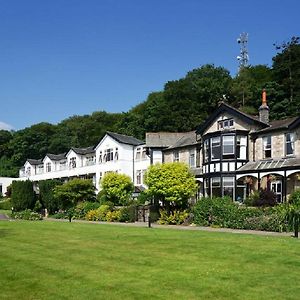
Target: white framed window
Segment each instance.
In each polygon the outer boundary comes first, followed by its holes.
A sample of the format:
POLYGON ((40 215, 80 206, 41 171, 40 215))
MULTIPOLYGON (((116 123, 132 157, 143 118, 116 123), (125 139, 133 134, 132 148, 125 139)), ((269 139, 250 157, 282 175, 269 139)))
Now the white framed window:
POLYGON ((94 165, 95 161, 95 157, 93 156, 90 156, 86 157, 86 164, 87 166, 94 165))
POLYGON ((234 136, 232 135, 227 135, 222 137, 223 141, 223 157, 226 158, 233 158, 234 156, 234 136))
POLYGON ((209 141, 208 139, 204 141, 204 162, 208 162, 209 158, 209 141))
POLYGON ((179 151, 177 150, 173 152, 173 162, 179 162, 179 151))
POLYGON ((61 161, 59 164, 59 170, 65 170, 66 168, 66 166, 67 162, 65 161, 61 161))
POLYGON ((136 150, 136 160, 140 160, 141 158, 141 149, 139 146, 136 150))
POLYGON ((231 119, 227 119, 218 121, 218 130, 225 129, 229 129, 234 127, 234 121, 231 117, 231 119))
POLYGON ((245 136, 237 136, 236 139, 236 157, 239 159, 247 159, 247 137, 245 136))
POLYGON ((112 161, 113 161, 113 150, 112 148, 108 148, 110 149, 106 149, 104 152, 104 156, 103 159, 105 162, 112 161))
POLYGON ((51 172, 51 163, 49 162, 47 163, 46 164, 46 172, 51 172))
POLYGON ((44 166, 43 165, 39 165, 38 168, 38 173, 41 174, 42 174, 44 170, 44 166))
POLYGON ((235 178, 233 177, 223 177, 223 196, 228 196, 234 199, 234 188, 235 178))
POLYGON ((119 155, 118 148, 115 148, 115 150, 114 159, 117 160, 119 159, 119 155))
POLYGON ((146 151, 147 153, 146 148, 142 148, 142 159, 145 159, 146 157, 146 151))
POLYGON ((72 157, 71 159, 70 157, 69 166, 71 168, 76 168, 76 157, 72 157))
POLYGON ((296 154, 295 153, 295 134, 293 133, 287 133, 285 136, 285 155, 287 156, 296 154))
POLYGON ((263 158, 271 158, 272 156, 272 150, 271 141, 271 137, 270 135, 268 136, 263 137, 263 158))
POLYGON ((142 183, 142 171, 141 170, 137 170, 136 173, 136 184, 139 185, 142 183))
POLYGON ((99 161, 98 159, 99 163, 101 163, 103 162, 102 152, 101 150, 99 153, 99 161))
POLYGON ((219 177, 214 177, 212 178, 211 179, 211 195, 214 197, 220 197, 222 196, 221 185, 221 178, 219 177))
POLYGON ((29 167, 31 166, 27 167, 26 171, 26 175, 29 176, 31 176, 31 167, 29 167))
POLYGON ((194 152, 193 150, 189 152, 189 166, 191 167, 195 167, 195 150, 194 152))
POLYGON ((221 150, 220 137, 214 137, 212 138, 211 139, 211 160, 219 160, 221 155, 221 150))

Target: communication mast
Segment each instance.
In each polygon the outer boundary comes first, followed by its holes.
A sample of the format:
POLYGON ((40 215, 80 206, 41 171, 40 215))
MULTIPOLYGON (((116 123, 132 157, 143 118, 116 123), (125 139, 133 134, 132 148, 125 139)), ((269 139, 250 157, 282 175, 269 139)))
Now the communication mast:
POLYGON ((239 62, 239 71, 243 68, 248 66, 249 58, 247 46, 248 40, 248 33, 241 33, 238 39, 237 38, 237 43, 240 44, 240 55, 236 57, 239 62))

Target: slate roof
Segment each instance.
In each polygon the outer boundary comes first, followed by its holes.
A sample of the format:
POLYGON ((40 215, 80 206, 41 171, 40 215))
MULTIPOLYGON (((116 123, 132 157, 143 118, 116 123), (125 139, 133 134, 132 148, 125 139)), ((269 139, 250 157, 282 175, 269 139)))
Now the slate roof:
MULTIPOLYGON (((146 133, 146 145, 147 147, 160 148, 167 148, 173 145, 180 139, 184 137, 187 133, 185 132, 148 132, 150 133, 146 133)), ((197 135, 194 132, 195 136, 197 135)))
POLYGON ((78 148, 72 147, 71 150, 73 150, 75 153, 80 155, 93 154, 95 153, 94 147, 92 146, 84 148, 78 148))
POLYGON ((278 130, 287 129, 292 125, 296 123, 300 117, 291 117, 293 118, 289 118, 280 120, 275 120, 270 122, 269 124, 270 126, 266 128, 262 129, 258 131, 255 132, 258 133, 264 133, 278 130))
POLYGON ((172 149, 184 147, 191 146, 199 143, 196 139, 196 135, 195 131, 190 131, 192 132, 186 132, 184 136, 180 137, 174 144, 169 147, 168 148, 168 149, 172 149))
POLYGON ((32 165, 38 165, 43 164, 42 159, 27 159, 27 163, 28 162, 32 165))
POLYGON ((59 154, 55 154, 47 153, 46 156, 50 158, 52 161, 57 161, 66 159, 66 153, 59 154))
POLYGON ((144 142, 132 136, 129 136, 112 132, 108 131, 105 133, 120 143, 127 144, 131 145, 136 146, 144 144, 144 142))
POLYGON ((291 169, 300 167, 300 158, 281 158, 283 159, 265 160, 261 160, 253 162, 249 162, 244 165, 237 170, 238 173, 251 172, 265 171, 274 170, 278 170, 284 168, 291 169))

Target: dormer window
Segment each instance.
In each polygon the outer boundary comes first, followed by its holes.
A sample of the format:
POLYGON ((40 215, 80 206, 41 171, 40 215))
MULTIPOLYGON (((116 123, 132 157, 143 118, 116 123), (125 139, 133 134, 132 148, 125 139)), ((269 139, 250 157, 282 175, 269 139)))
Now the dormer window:
POLYGON ((232 119, 224 119, 226 120, 222 120, 218 121, 218 130, 227 129, 233 128, 234 126, 234 120, 232 119))
POLYGON ((293 155, 295 154, 295 134, 293 133, 287 133, 285 136, 285 152, 286 156, 293 155))

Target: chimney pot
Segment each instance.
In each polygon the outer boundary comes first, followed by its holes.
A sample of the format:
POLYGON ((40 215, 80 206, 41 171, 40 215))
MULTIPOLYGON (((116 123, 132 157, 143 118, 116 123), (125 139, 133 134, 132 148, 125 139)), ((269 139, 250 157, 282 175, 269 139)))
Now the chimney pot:
POLYGON ((259 118, 261 122, 265 122, 263 123, 269 124, 269 108, 267 104, 266 94, 266 90, 264 89, 263 88, 262 97, 262 103, 260 107, 259 108, 259 118))

